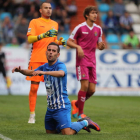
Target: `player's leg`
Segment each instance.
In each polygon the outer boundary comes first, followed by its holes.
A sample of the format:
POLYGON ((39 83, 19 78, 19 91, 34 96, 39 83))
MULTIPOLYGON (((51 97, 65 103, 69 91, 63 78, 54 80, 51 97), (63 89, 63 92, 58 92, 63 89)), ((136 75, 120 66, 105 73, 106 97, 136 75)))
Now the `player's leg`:
POLYGON ((78 122, 82 122, 80 121, 87 120, 88 122, 88 126, 83 128, 85 130, 89 132, 90 132, 90 128, 96 130, 96 131, 100 131, 100 128, 98 124, 92 121, 89 117, 84 117, 86 118, 82 118, 78 120, 78 122))
MULTIPOLYGON (((80 80, 81 86, 81 88, 78 93, 78 99, 77 101, 73 101, 71 102, 72 104, 73 109, 72 112, 73 117, 77 117, 77 112, 78 114, 78 115, 81 119, 80 115, 81 117, 81 114, 83 114, 84 103, 85 101, 87 91, 89 86, 89 83, 88 78, 89 80, 88 68, 84 66, 78 66, 80 67, 76 67, 76 71, 77 79, 80 80)), ((85 117, 85 115, 82 116, 85 117)))
POLYGON ((93 83, 89 83, 89 87, 86 95, 86 100, 88 100, 95 92, 96 86, 97 85, 93 83))
MULTIPOLYGON (((88 88, 89 84, 89 81, 87 80, 80 80, 81 86, 81 87, 78 93, 78 100, 72 100, 71 104, 73 109, 72 112, 73 117, 75 118, 80 117, 83 113, 84 105, 85 101, 88 88)), ((82 116, 85 117, 85 115, 82 116)))
POLYGON ((77 133, 78 132, 84 127, 88 125, 87 121, 83 120, 85 121, 77 122, 75 122, 71 123, 71 108, 70 104, 65 106, 67 107, 66 108, 62 108, 57 110, 53 115, 53 117, 57 122, 58 124, 56 130, 57 128, 57 132, 60 132, 60 130, 62 134, 65 135, 72 135, 77 133))
POLYGON ((95 93, 97 81, 96 76, 96 68, 92 67, 90 67, 89 70, 89 76, 90 74, 89 81, 89 86, 86 96, 86 101, 88 99, 95 93))
POLYGON ((71 135, 76 134, 76 131, 70 128, 65 128, 61 130, 61 133, 64 135, 71 135))
POLYGON ((71 101, 72 111, 72 115, 74 118, 78 118, 78 114, 79 110, 78 108, 78 104, 77 100, 73 100, 71 101))
POLYGON ((83 110, 84 112, 84 107, 86 96, 88 89, 89 85, 89 81, 87 80, 81 80, 80 83, 81 83, 81 87, 78 93, 78 98, 77 103, 78 101, 78 107, 79 111, 78 114, 78 118, 82 118, 86 116, 85 114, 84 116, 83 110))
POLYGON ((11 95, 10 87, 11 85, 11 81, 6 75, 6 71, 4 67, 2 67, 1 71, 5 80, 6 85, 7 89, 9 95, 11 95))
POLYGON ((84 120, 83 121, 77 122, 73 122, 71 123, 71 127, 69 128, 65 128, 61 130, 61 133, 64 135, 72 135, 78 133, 82 128, 83 130, 83 128, 88 126, 88 121, 84 120))
MULTIPOLYGON (((44 77, 42 76, 27 76, 26 79, 27 80, 31 81, 31 84, 29 94, 29 101, 30 115, 28 123, 35 123, 35 109, 37 97, 37 93, 40 81, 44 82, 42 81, 44 81, 44 77)), ((35 69, 44 64, 45 63, 30 62, 29 65, 28 69, 31 70, 35 69)))
POLYGON ((56 134, 57 132, 56 128, 57 124, 57 122, 52 118, 53 114, 53 111, 48 110, 46 111, 45 120, 45 125, 46 133, 49 134, 56 134))
POLYGON ((31 81, 31 83, 29 95, 29 101, 30 115, 28 123, 35 123, 35 109, 37 97, 37 93, 39 85, 39 82, 31 81))
POLYGON ((46 130, 46 133, 49 134, 57 134, 57 131, 55 130, 50 131, 52 130, 46 130))

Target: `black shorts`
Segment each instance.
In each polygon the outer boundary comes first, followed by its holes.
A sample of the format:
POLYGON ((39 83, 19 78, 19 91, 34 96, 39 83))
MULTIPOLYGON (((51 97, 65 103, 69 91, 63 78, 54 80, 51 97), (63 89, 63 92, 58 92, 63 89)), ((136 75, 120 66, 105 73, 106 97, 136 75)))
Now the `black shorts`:
POLYGON ((2 73, 5 78, 6 76, 6 71, 4 67, 2 65, 0 68, 0 73, 2 73))

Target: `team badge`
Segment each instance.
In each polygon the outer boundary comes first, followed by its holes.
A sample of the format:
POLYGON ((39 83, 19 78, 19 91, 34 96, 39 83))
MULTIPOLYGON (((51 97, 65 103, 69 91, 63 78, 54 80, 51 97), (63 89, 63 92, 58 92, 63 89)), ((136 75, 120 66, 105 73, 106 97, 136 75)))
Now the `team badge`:
POLYGON ((85 77, 85 74, 82 74, 82 77, 85 77))
POLYGON ((95 30, 94 35, 97 36, 97 32, 95 30))
POLYGON ((55 27, 53 26, 50 28, 55 29, 55 27))
POLYGON ((31 28, 28 28, 28 32, 31 32, 31 28))

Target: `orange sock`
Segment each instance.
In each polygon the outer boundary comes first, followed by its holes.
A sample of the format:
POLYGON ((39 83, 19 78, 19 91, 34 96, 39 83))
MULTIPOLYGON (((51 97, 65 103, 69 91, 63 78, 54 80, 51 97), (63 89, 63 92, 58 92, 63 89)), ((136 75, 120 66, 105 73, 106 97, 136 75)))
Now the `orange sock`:
POLYGON ((29 96, 29 104, 30 112, 34 112, 35 110, 36 103, 37 97, 37 92, 39 85, 40 84, 31 84, 29 96))

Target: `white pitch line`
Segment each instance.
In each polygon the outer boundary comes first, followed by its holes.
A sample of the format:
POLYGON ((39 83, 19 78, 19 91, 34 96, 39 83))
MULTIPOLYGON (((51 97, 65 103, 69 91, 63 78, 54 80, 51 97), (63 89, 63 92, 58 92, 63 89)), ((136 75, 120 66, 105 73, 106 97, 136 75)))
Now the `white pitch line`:
POLYGON ((4 140, 13 140, 9 138, 8 137, 4 136, 1 134, 0 133, 0 138, 2 138, 4 140))

